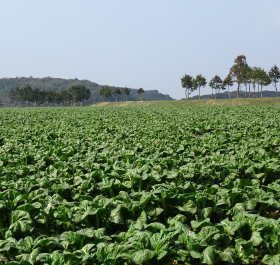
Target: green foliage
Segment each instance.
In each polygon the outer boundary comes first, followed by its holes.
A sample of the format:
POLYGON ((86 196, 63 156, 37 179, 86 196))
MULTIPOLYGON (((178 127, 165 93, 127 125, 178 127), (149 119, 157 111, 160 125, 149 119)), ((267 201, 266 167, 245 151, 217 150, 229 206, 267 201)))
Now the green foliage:
POLYGON ((125 96, 125 100, 127 101, 127 97, 129 96, 131 89, 130 89, 126 87, 124 87, 123 89, 122 87, 122 92, 125 96))
POLYGON ((233 80, 235 82, 238 84, 237 91, 237 99, 239 96, 239 92, 240 86, 243 82, 244 80, 243 75, 244 77, 244 69, 247 68, 246 56, 242 55, 239 55, 234 61, 234 65, 230 68, 229 75, 233 80))
POLYGON ((111 96, 112 94, 111 88, 107 85, 106 85, 102 87, 99 92, 99 95, 103 97, 104 98, 104 102, 106 97, 107 97, 107 98, 111 96))
POLYGON ((83 85, 73 85, 68 88, 68 93, 72 96, 73 100, 77 103, 78 102, 83 102, 84 104, 84 100, 88 100, 90 97, 91 93, 89 89, 83 85))
POLYGON ((221 78, 217 75, 214 76, 216 77, 214 77, 210 80, 209 85, 212 89, 212 96, 213 94, 213 89, 215 89, 215 99, 217 98, 216 95, 217 95, 217 91, 219 92, 222 87, 223 89, 222 83, 223 85, 223 82, 221 78))
POLYGON ((121 95, 122 93, 122 92, 119 88, 115 88, 114 92, 113 90, 112 93, 116 98, 116 103, 117 101, 118 95, 121 95))
POLYGON ((199 76, 198 74, 194 80, 193 81, 193 86, 195 91, 198 87, 199 91, 199 101, 200 99, 200 89, 201 87, 205 87, 207 83, 205 76, 204 78, 200 73, 199 76))
POLYGON ((35 103, 36 107, 43 104, 46 104, 48 101, 50 105, 55 103, 59 105, 62 103, 66 105, 71 102, 76 102, 76 104, 81 101, 84 105, 84 100, 88 100, 91 94, 90 89, 86 87, 81 85, 75 85, 70 87, 69 87, 67 91, 58 92, 54 91, 47 91, 41 90, 37 88, 34 89, 30 86, 26 86, 21 88, 17 88, 9 93, 10 102, 16 104, 22 103, 24 102, 28 102, 27 106, 30 106, 30 103, 35 103))
POLYGON ((137 92, 140 97, 140 98, 142 102, 142 98, 141 94, 143 94, 145 92, 143 88, 139 88, 137 91, 137 92))
POLYGON ((268 74, 269 74, 270 80, 273 84, 274 82, 275 89, 278 96, 279 98, 279 94, 277 90, 277 83, 279 82, 280 78, 280 73, 279 69, 275 64, 270 70, 268 74))
POLYGON ((185 74, 181 79, 181 83, 182 87, 186 89, 185 91, 186 99, 189 99, 189 95, 194 89, 194 81, 192 76, 188 75, 185 74))
POLYGON ((247 264, 261 258, 265 264, 278 264, 280 249, 280 220, 278 216, 280 207, 279 116, 280 106, 263 106, 226 106, 139 108, 14 108, 0 109, 0 264, 47 264, 52 265, 97 264, 133 265, 140 264, 207 264, 247 264))
POLYGON ((238 56, 237 57, 234 61, 234 65, 230 68, 229 76, 230 76, 235 79, 235 80, 238 84, 242 83, 242 77, 241 79, 244 69, 245 68, 247 67, 246 56, 242 55, 238 56))
POLYGON ((234 86, 233 85, 233 81, 231 77, 231 76, 228 75, 223 81, 222 85, 221 86, 222 89, 224 90, 226 87, 227 85, 228 89, 228 98, 230 98, 229 86, 230 87, 234 86))

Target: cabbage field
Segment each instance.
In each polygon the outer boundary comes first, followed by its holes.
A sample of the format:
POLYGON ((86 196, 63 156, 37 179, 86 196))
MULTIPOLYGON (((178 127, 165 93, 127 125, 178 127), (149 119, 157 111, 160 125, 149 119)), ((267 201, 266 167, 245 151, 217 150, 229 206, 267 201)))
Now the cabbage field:
POLYGON ((280 106, 201 106, 197 107, 88 108, 38 108, 0 109, 0 264, 43 265, 93 265, 137 265, 257 264, 280 265, 280 220, 278 216, 280 205, 280 165, 279 161, 280 131, 280 106))

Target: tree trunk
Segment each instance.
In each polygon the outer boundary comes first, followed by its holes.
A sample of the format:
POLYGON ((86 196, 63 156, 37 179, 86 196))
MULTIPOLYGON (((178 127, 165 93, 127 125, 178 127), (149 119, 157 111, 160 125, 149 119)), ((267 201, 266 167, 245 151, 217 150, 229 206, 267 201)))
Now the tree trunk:
POLYGON ((249 84, 249 99, 250 97, 250 82, 249 84))
POLYGON ((254 92, 253 98, 255 98, 255 84, 253 84, 254 92))
POLYGON ((239 98, 239 84, 238 82, 237 94, 236 98, 239 98))
POLYGON ((245 99, 247 96, 247 84, 244 86, 246 86, 245 91, 245 99))
POLYGON ((228 86, 228 95, 230 99, 229 85, 228 86))
POLYGON ((217 95, 217 89, 215 89, 215 100, 218 98, 216 97, 217 95))
POLYGON ((275 83, 275 88, 278 96, 279 98, 279 93, 277 89, 276 82, 275 83))
POLYGON ((259 82, 258 84, 258 99, 259 97, 259 82))
POLYGON ((261 99, 263 97, 262 93, 262 89, 263 85, 261 83, 261 99))
POLYGON ((186 98, 187 101, 189 98, 189 89, 187 87, 185 92, 186 98))
POLYGON ((212 89, 212 100, 213 98, 213 87, 212 89))
POLYGON ((199 88, 199 101, 200 99, 200 86, 199 88))

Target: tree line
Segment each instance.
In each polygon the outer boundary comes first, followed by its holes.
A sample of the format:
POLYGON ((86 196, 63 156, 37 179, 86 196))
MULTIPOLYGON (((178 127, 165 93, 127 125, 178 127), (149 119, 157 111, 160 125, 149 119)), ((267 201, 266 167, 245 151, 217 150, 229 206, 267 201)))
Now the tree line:
MULTIPOLYGON (((220 76, 216 75, 210 80, 209 85, 212 89, 212 100, 214 96, 213 91, 214 89, 215 93, 215 100, 217 95, 217 91, 228 89, 228 97, 230 97, 229 87, 232 87, 234 83, 237 83, 237 99, 239 96, 239 92, 243 84, 245 87, 245 99, 247 96, 251 97, 251 93, 253 93, 253 98, 256 98, 256 86, 258 90, 257 97, 261 97, 263 96, 262 92, 264 87, 270 84, 274 85, 276 92, 279 98, 279 93, 277 89, 277 84, 280 79, 280 73, 279 69, 275 64, 268 73, 260 67, 251 67, 247 64, 246 57, 247 56, 241 55, 234 60, 234 63, 225 79, 222 80, 220 76), (253 91, 250 91, 252 87, 253 91)), ((200 89, 206 86, 207 82, 206 78, 199 74, 195 78, 190 75, 184 75, 181 79, 181 84, 185 91, 186 99, 189 99, 189 96, 193 91, 198 90, 199 94, 199 101, 200 99, 200 89)))
MULTIPOLYGON (((118 96, 122 94, 125 96, 125 100, 127 101, 127 99, 130 93, 131 89, 130 89, 126 87, 122 88, 123 89, 116 88, 113 90, 107 85, 106 85, 102 87, 99 92, 99 95, 103 97, 104 103, 106 97, 107 99, 113 95, 114 97, 115 95, 116 103, 118 100, 118 96)), ((139 88, 137 91, 137 92, 140 97, 140 98, 142 102, 142 94, 145 92, 143 88, 139 88)))
POLYGON ((89 99, 91 94, 90 89, 83 85, 75 85, 71 86, 66 90, 59 92, 52 90, 48 91, 42 90, 38 88, 33 88, 29 85, 22 87, 17 87, 16 89, 9 92, 9 98, 11 103, 15 105, 21 105, 25 104, 27 106, 35 106, 36 107, 41 105, 45 106, 49 105, 50 106, 54 106, 55 104, 60 105, 67 106, 84 105, 84 101, 89 99))

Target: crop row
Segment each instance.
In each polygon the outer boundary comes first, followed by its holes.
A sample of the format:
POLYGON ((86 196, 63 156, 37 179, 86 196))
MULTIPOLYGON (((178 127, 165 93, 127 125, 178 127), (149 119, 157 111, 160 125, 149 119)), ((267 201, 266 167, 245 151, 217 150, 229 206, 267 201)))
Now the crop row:
POLYGON ((221 264, 242 262, 248 264, 255 259, 262 259, 265 264, 277 264, 280 257, 280 234, 278 216, 280 206, 279 119, 280 108, 275 106, 228 107, 104 109, 100 108, 70 108, 2 109, 0 124, 0 254, 1 263, 18 264, 173 264, 221 264))

